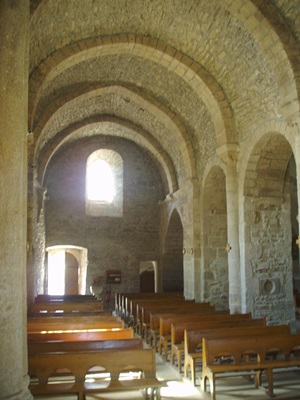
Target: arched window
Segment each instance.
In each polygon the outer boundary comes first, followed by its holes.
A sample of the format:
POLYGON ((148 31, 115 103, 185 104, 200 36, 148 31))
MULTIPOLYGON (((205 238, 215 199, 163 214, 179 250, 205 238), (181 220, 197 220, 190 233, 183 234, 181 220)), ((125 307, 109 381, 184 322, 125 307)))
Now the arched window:
POLYGON ((105 160, 101 159, 96 159, 95 161, 91 162, 88 166, 86 181, 87 187, 87 196, 88 200, 93 201, 107 202, 110 203, 113 201, 115 193, 115 185, 113 173, 111 168, 109 164, 105 160))
POLYGON ((120 155, 114 151, 106 149, 101 149, 94 152, 88 157, 86 167, 86 211, 88 215, 95 216, 122 216, 123 208, 123 161, 120 155))

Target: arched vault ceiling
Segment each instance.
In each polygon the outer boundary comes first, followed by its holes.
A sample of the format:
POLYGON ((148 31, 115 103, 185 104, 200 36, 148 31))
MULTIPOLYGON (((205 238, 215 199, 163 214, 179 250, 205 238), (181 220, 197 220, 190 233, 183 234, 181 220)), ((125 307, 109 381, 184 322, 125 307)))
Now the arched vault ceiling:
MULTIPOLYGON (((187 147, 193 147, 192 158, 194 151, 198 152, 199 167, 207 158, 213 154, 216 147, 216 130, 219 129, 221 142, 228 141, 221 134, 225 129, 222 125, 222 119, 215 100, 210 99, 208 93, 205 105, 195 89, 175 73, 160 65, 144 58, 125 54, 112 54, 76 63, 53 77, 53 79, 46 80, 40 93, 40 100, 36 112, 38 122, 34 128, 35 136, 39 137, 42 130, 47 122, 48 130, 44 129, 41 140, 44 142, 51 139, 52 135, 49 126, 49 118, 62 104, 72 104, 72 112, 70 108, 67 113, 69 118, 77 119, 82 114, 82 109, 87 107, 86 103, 79 105, 78 99, 75 106, 71 101, 74 97, 86 93, 93 107, 86 111, 89 115, 103 113, 120 115, 121 109, 120 104, 126 104, 127 110, 126 119, 132 119, 136 125, 146 127, 162 144, 165 149, 172 150, 175 143, 177 151, 187 147), (182 138, 175 141, 171 134, 166 135, 165 130, 149 124, 146 115, 150 112, 148 108, 153 106, 162 111, 173 119, 178 119, 178 125, 184 126, 188 134, 182 133, 182 138), (110 87, 110 91, 116 90, 117 97, 123 89, 123 100, 119 103, 107 103, 101 106, 100 99, 92 101, 91 97, 97 94, 96 88, 106 87, 110 87), (137 95, 144 104, 134 109, 129 99, 132 95, 135 99, 137 95), (157 79, 156 85, 151 84, 157 79), (80 105, 80 111, 75 111, 80 105), (97 101, 97 107, 93 106, 97 101), (176 86, 176 91, 172 90, 176 86)), ((209 90, 198 80, 203 94, 209 90)), ((172 158, 178 159, 176 153, 172 153, 172 158)), ((65 124, 66 119, 61 123, 65 124)), ((53 130, 58 131, 59 127, 53 130)))
POLYGON ((37 158, 39 151, 46 153, 45 149, 61 131, 83 119, 108 114, 131 123, 146 132, 167 151, 178 175, 182 173, 182 167, 186 177, 194 176, 194 165, 199 170, 218 146, 226 142, 242 142, 263 121, 284 115, 297 101, 297 88, 295 76, 299 76, 299 64, 293 54, 299 35, 299 28, 292 16, 294 12, 299 19, 299 6, 296 0, 275 0, 271 1, 249 0, 199 0, 195 1, 169 0, 147 0, 132 2, 121 0, 68 0, 64 1, 49 0, 32 2, 30 54, 29 125, 38 141, 37 158), (99 95, 98 91, 102 86, 117 89, 105 94, 99 95), (134 99, 136 95, 144 99, 142 108, 134 99), (118 90, 128 90, 129 102, 118 90), (155 117, 159 109, 160 117, 155 117))
MULTIPOLYGON (((47 165, 42 159, 48 152, 48 146, 52 149, 59 145, 59 141, 64 139, 71 129, 77 130, 79 126, 87 126, 80 131, 82 136, 89 136, 91 131, 88 125, 97 121, 99 125, 105 120, 115 121, 115 136, 121 135, 132 140, 151 151, 153 156, 156 152, 157 159, 165 158, 169 177, 169 189, 171 193, 177 187, 175 173, 172 166, 175 166, 177 173, 181 180, 195 175, 195 167, 191 159, 194 160, 192 148, 187 146, 188 140, 184 140, 186 133, 181 125, 176 123, 176 117, 171 118, 154 105, 152 105, 140 96, 123 87, 108 86, 94 90, 92 93, 88 92, 71 100, 56 111, 45 125, 44 130, 36 145, 35 164, 47 165), (123 134, 124 124, 132 126, 131 137, 123 134)), ((96 134, 107 133, 100 125, 96 134)), ((44 171, 40 171, 38 175, 43 176, 44 171)))

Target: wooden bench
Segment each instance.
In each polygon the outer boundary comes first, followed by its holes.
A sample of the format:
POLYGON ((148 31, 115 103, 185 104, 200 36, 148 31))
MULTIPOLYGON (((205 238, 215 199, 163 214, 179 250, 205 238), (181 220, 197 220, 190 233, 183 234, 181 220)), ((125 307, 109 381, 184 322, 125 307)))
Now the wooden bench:
POLYGON ((209 321, 218 321, 223 320, 227 321, 246 320, 251 320, 251 313, 239 314, 234 314, 222 313, 218 312, 205 314, 200 312, 187 312, 183 314, 177 313, 167 314, 160 318, 160 327, 158 349, 159 354, 163 356, 165 361, 169 360, 168 359, 168 349, 171 348, 171 327, 172 323, 187 321, 196 321, 200 322, 209 321))
POLYGON ((159 343, 158 339, 160 335, 160 318, 166 316, 175 314, 182 315, 199 314, 197 313, 204 314, 224 313, 227 314, 229 313, 226 311, 215 311, 214 307, 207 303, 200 303, 193 306, 169 308, 161 310, 151 310, 149 318, 150 319, 149 328, 149 340, 150 344, 153 344, 155 348, 159 343))
POLYGON ((186 304, 191 303, 195 304, 194 300, 186 300, 181 296, 172 296, 161 296, 145 298, 140 299, 140 298, 129 299, 129 313, 130 321, 133 321, 134 325, 141 317, 142 307, 152 307, 159 306, 163 307, 172 306, 183 303, 186 304))
POLYGON ((56 295, 42 294, 38 294, 35 298, 35 303, 57 302, 75 302, 94 301, 98 301, 96 297, 93 295, 86 295, 72 294, 66 295, 68 294, 62 295, 56 295))
POLYGON ((273 335, 238 337, 231 338, 211 339, 204 338, 202 342, 203 359, 202 364, 201 390, 206 391, 207 380, 209 381, 211 397, 212 400, 216 400, 216 377, 220 375, 236 372, 255 374, 255 383, 256 387, 261 387, 261 376, 264 371, 266 374, 268 383, 267 392, 269 396, 274 396, 273 379, 273 373, 274 369, 296 367, 300 367, 300 334, 282 334, 278 335, 273 335), (219 359, 223 356, 226 357, 226 362, 222 363, 219 359), (273 354, 276 350, 276 355, 273 354), (219 360, 217 363, 216 358, 219 360))
POLYGON ((42 333, 40 331, 39 333, 31 332, 27 333, 27 338, 28 342, 56 341, 80 341, 107 340, 126 339, 130 339, 134 338, 134 332, 132 328, 114 328, 110 329, 97 329, 89 330, 67 331, 46 331, 42 333))
POLYGON ((184 330, 205 329, 219 329, 236 327, 237 328, 245 326, 266 326, 266 318, 253 318, 255 319, 236 320, 204 321, 177 321, 171 324, 171 350, 170 363, 175 366, 175 357, 177 360, 177 364, 179 372, 181 372, 182 362, 184 358, 184 330))
POLYGON ((131 308, 131 300, 143 300, 148 299, 153 300, 158 299, 162 300, 170 298, 171 299, 179 299, 184 298, 183 296, 183 292, 159 292, 155 293, 129 293, 121 294, 118 298, 120 299, 118 300, 119 304, 118 307, 121 312, 122 316, 125 320, 128 319, 132 311, 131 308))
POLYGON ((195 385, 196 379, 196 361, 202 361, 202 338, 216 339, 219 338, 236 337, 240 338, 250 336, 256 337, 257 336, 285 334, 290 334, 290 325, 279 325, 277 326, 252 326, 240 327, 242 326, 208 329, 185 330, 184 335, 184 377, 188 377, 188 370, 191 369, 191 379, 193 384, 195 385))
POLYGON ((28 342, 28 354, 52 353, 57 352, 70 352, 91 351, 116 349, 139 349, 143 348, 143 342, 142 338, 133 338, 129 339, 102 340, 84 341, 74 341, 70 342, 62 341, 50 341, 28 342))
POLYGON ((130 323, 136 328, 136 332, 143 335, 142 329, 146 319, 148 319, 149 324, 149 311, 153 310, 173 309, 177 307, 187 307, 190 305, 195 305, 196 303, 192 300, 186 300, 183 298, 169 298, 164 299, 158 298, 154 299, 134 300, 130 300, 130 323))
POLYGON ((103 303, 99 301, 86 301, 82 302, 44 302, 34 303, 30 306, 30 310, 31 314, 42 313, 47 313, 68 312, 77 312, 79 311, 84 312, 99 311, 103 310, 103 303))
POLYGON ((141 320, 142 330, 141 334, 143 338, 144 337, 147 343, 150 342, 150 344, 154 342, 156 348, 157 337, 159 336, 160 318, 163 314, 176 313, 180 314, 183 313, 211 313, 215 312, 214 308, 211 304, 207 303, 197 303, 193 302, 182 302, 178 304, 174 304, 174 301, 170 304, 154 305, 143 306, 141 315, 142 321, 141 320))
POLYGON ((84 400, 87 394, 114 392, 132 390, 143 390, 151 399, 155 398, 160 399, 160 388, 164 386, 164 383, 156 378, 156 366, 155 353, 154 349, 149 348, 147 349, 128 349, 87 351, 77 352, 53 353, 47 353, 29 354, 28 359, 28 369, 31 380, 29 388, 33 395, 76 395, 79 400, 84 400), (120 374, 126 371, 126 378, 131 371, 142 371, 141 376, 137 379, 120 379, 120 374), (68 370, 71 380, 67 380, 66 375, 63 380, 55 379, 55 372, 62 369, 68 370), (104 379, 103 372, 110 375, 110 380, 104 379), (89 377, 93 378, 93 381, 88 380, 89 377), (91 371, 91 366, 95 367, 91 371))
POLYGON ((39 332, 43 331, 66 330, 83 330, 85 329, 124 328, 124 321, 119 320, 117 317, 109 316, 95 316, 91 317, 83 316, 67 316, 63 316, 49 317, 31 317, 27 319, 27 332, 39 332))

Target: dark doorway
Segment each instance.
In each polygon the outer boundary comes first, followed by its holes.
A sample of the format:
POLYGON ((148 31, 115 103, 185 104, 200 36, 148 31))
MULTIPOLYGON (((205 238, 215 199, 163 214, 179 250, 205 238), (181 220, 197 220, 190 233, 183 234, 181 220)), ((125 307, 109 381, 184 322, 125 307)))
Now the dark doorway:
POLYGON ((154 272, 153 270, 151 271, 145 271, 140 274, 140 292, 154 292, 154 272))

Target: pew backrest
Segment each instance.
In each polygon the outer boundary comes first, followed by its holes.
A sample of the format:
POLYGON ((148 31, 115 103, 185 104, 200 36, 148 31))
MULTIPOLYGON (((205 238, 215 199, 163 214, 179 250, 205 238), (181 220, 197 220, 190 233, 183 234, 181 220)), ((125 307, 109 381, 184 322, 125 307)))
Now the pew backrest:
POLYGON ((279 325, 277 326, 266 326, 258 327, 256 326, 238 327, 211 329, 203 329, 185 330, 184 335, 184 350, 185 354, 194 353, 202 348, 202 342, 203 338, 216 339, 228 338, 232 338, 236 337, 239 341, 241 339, 239 338, 251 336, 253 337, 264 336, 268 336, 286 334, 290 334, 290 325, 279 325))
POLYGON ((230 328, 234 327, 239 330, 242 327, 255 326, 257 327, 262 326, 266 326, 266 318, 256 318, 254 319, 238 320, 234 320, 204 321, 176 321, 171 324, 171 345, 177 345, 184 342, 184 331, 197 329, 198 330, 219 329, 230 328))
POLYGON ((160 318, 160 323, 159 334, 160 336, 171 335, 171 324, 173 323, 187 321, 210 322, 223 320, 224 321, 251 320, 251 313, 239 314, 224 314, 215 312, 210 314, 202 314, 198 312, 192 313, 188 312, 184 314, 177 314, 175 313, 171 314, 167 314, 160 318))
POLYGON ((121 328, 105 329, 82 330, 80 331, 49 331, 42 333, 27 333, 27 338, 28 342, 54 341, 82 341, 105 340, 128 339, 134 338, 134 333, 132 327, 120 329, 121 328))
POLYGON ((72 342, 54 341, 28 342, 28 354, 52 353, 57 352, 74 352, 91 351, 121 349, 139 349, 143 348, 143 340, 140 338, 134 338, 130 339, 103 340, 95 341, 74 341, 72 342))
POLYGON ((95 316, 90 318, 86 317, 53 317, 48 318, 44 317, 38 318, 28 318, 27 323, 27 332, 55 331, 56 330, 73 330, 96 329, 101 329, 124 328, 124 321, 119 320, 115 317, 97 317, 95 316))

